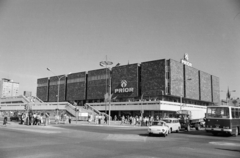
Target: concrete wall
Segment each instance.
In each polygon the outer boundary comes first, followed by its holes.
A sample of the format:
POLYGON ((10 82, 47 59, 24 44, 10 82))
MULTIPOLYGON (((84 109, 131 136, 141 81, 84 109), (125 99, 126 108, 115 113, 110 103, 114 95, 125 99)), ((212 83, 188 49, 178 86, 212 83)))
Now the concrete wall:
POLYGON ((212 86, 212 102, 217 103, 215 104, 220 104, 220 83, 219 78, 215 76, 211 76, 212 86))
POLYGON ((43 101, 48 101, 48 93, 49 83, 48 78, 39 78, 41 79, 37 79, 37 91, 36 96, 43 101))
POLYGON ((199 74, 198 70, 192 67, 191 67, 184 65, 185 75, 185 97, 191 99, 199 100, 200 99, 199 90, 199 74))
POLYGON ((65 97, 66 93, 65 95, 66 90, 65 92, 66 88, 66 79, 65 75, 63 78, 62 76, 64 75, 60 75, 60 76, 57 77, 57 76, 50 77, 49 88, 49 102, 55 102, 57 101, 58 89, 58 77, 62 77, 60 81, 62 82, 60 82, 59 91, 59 101, 65 101, 66 99, 65 97))
POLYGON ((141 63, 141 94, 144 94, 145 97, 151 97, 153 98, 162 95, 162 90, 165 94, 165 70, 166 60, 164 59, 162 60, 158 60, 145 62, 141 63))
POLYGON ((109 92, 109 79, 110 70, 108 69, 100 69, 98 70, 93 70, 88 72, 87 90, 87 99, 104 99, 104 94, 105 96, 106 92, 109 92), (108 86, 106 86, 107 84, 108 86))
POLYGON ((199 71, 200 83, 200 100, 204 101, 208 101, 210 102, 212 101, 211 82, 211 75, 202 71, 199 71))
POLYGON ((85 100, 86 98, 86 72, 77 72, 79 73, 75 73, 68 75, 67 82, 67 93, 66 100, 70 101, 79 100, 85 100))
POLYGON ((131 65, 127 65, 115 67, 112 68, 112 93, 114 94, 113 97, 121 98, 125 98, 138 97, 139 93, 139 69, 138 64, 129 64, 131 65), (122 81, 125 80, 127 81, 127 84, 125 88, 133 88, 133 92, 128 92, 120 93, 116 92, 115 94, 115 90, 118 89, 123 88, 121 85, 121 81, 122 81))
POLYGON ((170 66, 169 64, 170 70, 170 94, 174 96, 184 96, 184 83, 183 68, 183 64, 182 64, 178 61, 177 61, 170 59, 169 62, 170 66))

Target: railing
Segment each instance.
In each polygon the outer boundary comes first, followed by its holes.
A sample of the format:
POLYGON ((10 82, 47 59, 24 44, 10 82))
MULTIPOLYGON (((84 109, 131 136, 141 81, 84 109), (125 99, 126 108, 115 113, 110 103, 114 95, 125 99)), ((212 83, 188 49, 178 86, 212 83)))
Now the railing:
MULTIPOLYGON (((98 110, 94 108, 90 105, 88 104, 90 103, 86 103, 85 105, 86 107, 94 112, 99 115, 104 115, 108 117, 109 117, 109 115, 105 113, 101 112, 98 110)), ((104 104, 105 106, 105 103, 104 104)))

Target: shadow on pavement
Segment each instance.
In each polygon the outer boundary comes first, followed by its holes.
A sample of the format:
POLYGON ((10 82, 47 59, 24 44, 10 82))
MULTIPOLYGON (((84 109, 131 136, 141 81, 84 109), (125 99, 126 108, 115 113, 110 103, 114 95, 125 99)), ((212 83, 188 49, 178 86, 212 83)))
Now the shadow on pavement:
POLYGON ((177 134, 181 134, 185 135, 183 134, 188 135, 201 135, 205 136, 218 137, 229 137, 231 136, 226 134, 222 134, 218 133, 220 134, 214 136, 212 133, 207 132, 203 129, 199 130, 195 130, 193 129, 189 131, 182 131, 182 130, 177 134))
POLYGON ((220 148, 216 148, 216 149, 228 151, 239 152, 240 154, 240 150, 232 149, 226 149, 220 148))

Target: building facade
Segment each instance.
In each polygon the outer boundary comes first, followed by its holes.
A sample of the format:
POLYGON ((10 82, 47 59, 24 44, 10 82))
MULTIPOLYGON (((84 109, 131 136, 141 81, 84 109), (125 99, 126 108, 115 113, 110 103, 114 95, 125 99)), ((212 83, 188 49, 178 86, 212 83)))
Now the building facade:
POLYGON ((93 70, 86 72, 80 72, 71 74, 67 76, 53 76, 49 78, 41 78, 37 80, 38 85, 37 88, 37 97, 47 102, 51 102, 58 101, 58 94, 59 96, 59 101, 63 101, 76 102, 80 105, 84 105, 86 103, 96 103, 104 102, 111 92, 112 101, 117 102, 147 100, 151 101, 156 100, 161 100, 173 102, 179 102, 198 105, 206 105, 219 104, 220 102, 219 86, 220 82, 218 77, 212 75, 172 59, 162 59, 158 60, 150 61, 140 63, 124 65, 116 67, 93 70))
POLYGON ((17 96, 19 95, 19 83, 15 82, 11 81, 13 80, 3 78, 0 82, 0 98, 8 97, 17 96))

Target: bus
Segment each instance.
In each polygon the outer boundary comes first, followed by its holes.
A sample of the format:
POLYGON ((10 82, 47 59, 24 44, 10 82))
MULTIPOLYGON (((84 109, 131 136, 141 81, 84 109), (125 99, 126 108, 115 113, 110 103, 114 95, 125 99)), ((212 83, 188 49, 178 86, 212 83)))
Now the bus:
POLYGON ((223 105, 225 106, 220 105, 222 106, 211 106, 207 107, 207 109, 205 121, 205 128, 206 132, 209 132, 213 134, 213 135, 217 135, 221 133, 225 133, 225 134, 237 136, 239 135, 240 127, 240 107, 232 106, 223 105))

